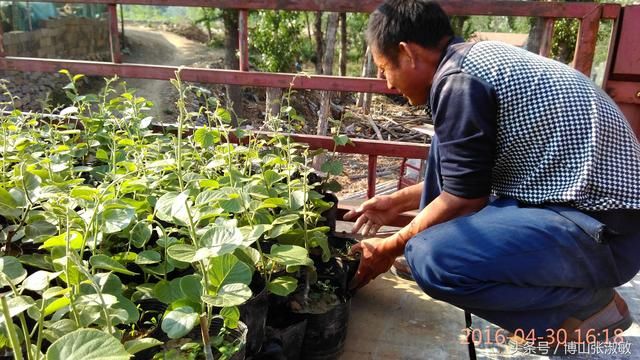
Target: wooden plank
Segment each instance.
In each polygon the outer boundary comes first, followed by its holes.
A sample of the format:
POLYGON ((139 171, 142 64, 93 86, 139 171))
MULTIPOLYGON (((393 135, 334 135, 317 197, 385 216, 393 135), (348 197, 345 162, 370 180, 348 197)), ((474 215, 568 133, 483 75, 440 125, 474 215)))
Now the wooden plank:
POLYGON ((113 4, 109 4, 108 7, 109 31, 110 48, 111 54, 111 59, 113 63, 122 63, 122 57, 120 49, 120 40, 118 28, 118 24, 117 5, 113 4))
POLYGON ((574 68, 589 77, 591 73, 591 70, 595 53, 600 19, 602 11, 602 7, 598 7, 581 19, 580 27, 574 57, 574 68))
MULTIPOLYGON (((273 9, 301 11, 365 12, 369 13, 376 9, 382 1, 378 0, 361 0, 357 1, 347 0, 247 0, 240 1, 233 0, 48 0, 48 2, 89 4, 93 3, 110 4, 128 4, 166 6, 189 6, 254 10, 263 9, 273 9)), ((534 2, 497 1, 475 0, 441 0, 440 2, 444 10, 450 15, 492 15, 515 16, 533 16, 557 18, 582 18, 601 5, 594 3, 534 2)))
POLYGON ((248 38, 248 10, 240 10, 239 13, 239 62, 241 71, 249 71, 249 61, 248 38))
MULTIPOLYGON (((296 134, 290 134, 282 133, 278 135, 290 136, 294 142, 309 144, 310 149, 325 149, 333 151, 334 147, 336 152, 341 153, 370 155, 403 158, 427 159, 431 145, 398 142, 392 141, 383 141, 363 139, 351 139, 352 144, 341 146, 336 146, 332 137, 316 135, 296 134)), ((176 128, 175 124, 168 124, 166 125, 152 125, 155 131, 161 131, 175 132, 176 128)), ((270 132, 258 131, 253 131, 253 133, 259 136, 273 136, 274 134, 270 132)), ((239 142, 231 131, 231 142, 239 142)), ((184 134, 190 135, 192 129, 187 129, 184 134)))
POLYGON ((640 82, 622 81, 615 81, 611 80, 607 82, 606 88, 606 92, 610 95, 612 99, 618 103, 626 103, 640 105, 640 82))
MULTIPOLYGON (((335 150, 341 153, 362 154, 380 156, 404 158, 427 159, 430 147, 430 145, 405 143, 400 142, 357 139, 351 139, 353 145, 337 146, 335 150)), ((297 142, 303 142, 309 144, 312 149, 322 148, 332 150, 334 146, 334 142, 331 137, 312 135, 291 135, 293 140, 297 142)))
POLYGON ((622 6, 619 4, 602 4, 602 19, 615 20, 619 18, 620 16, 622 6))
POLYGON ((619 41, 617 45, 617 50, 613 67, 613 74, 620 75, 632 75, 640 77, 640 47, 638 47, 638 34, 640 34, 640 5, 636 6, 629 6, 624 8, 624 16, 622 20, 621 28, 619 34, 619 41))
POLYGON ((367 199, 373 198, 376 194, 376 189, 377 167, 377 156, 373 155, 369 155, 368 162, 367 190, 367 199))
MULTIPOLYGON (((204 83, 226 84, 259 87, 273 87, 299 89, 362 92, 397 94, 397 91, 388 89, 385 81, 379 79, 298 74, 276 73, 246 72, 234 70, 181 68, 181 78, 185 81, 204 83)), ((66 69, 73 73, 80 73, 85 75, 108 76, 117 75, 122 78, 140 78, 162 80, 167 80, 175 78, 175 72, 180 68, 172 66, 130 64, 117 64, 101 62, 15 57, 7 57, 0 60, 0 69, 30 72, 56 72, 61 69, 66 69)))

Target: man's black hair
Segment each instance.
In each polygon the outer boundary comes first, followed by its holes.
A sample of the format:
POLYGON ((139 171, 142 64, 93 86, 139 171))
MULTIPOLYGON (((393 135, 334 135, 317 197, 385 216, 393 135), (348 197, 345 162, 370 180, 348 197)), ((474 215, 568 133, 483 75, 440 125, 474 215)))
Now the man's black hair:
POLYGON ((374 47, 393 62, 397 62, 398 46, 399 42, 412 42, 427 48, 433 49, 437 48, 442 38, 454 35, 448 16, 436 2, 424 0, 387 0, 370 15, 367 32, 367 40, 370 46, 374 47))

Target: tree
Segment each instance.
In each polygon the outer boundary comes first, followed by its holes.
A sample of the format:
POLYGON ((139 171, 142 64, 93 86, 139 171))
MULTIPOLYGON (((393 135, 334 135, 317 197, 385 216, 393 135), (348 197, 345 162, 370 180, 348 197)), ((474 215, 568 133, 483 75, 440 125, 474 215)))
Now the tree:
MULTIPOLYGON (((331 75, 333 72, 333 66, 335 54, 336 35, 338 26, 339 14, 337 13, 330 13, 328 17, 324 56, 322 63, 322 72, 326 75, 331 75)), ((317 135, 327 135, 329 120, 331 112, 331 102, 332 92, 328 91, 321 91, 320 108, 318 112, 318 116, 317 135)), ((317 156, 314 160, 314 167, 319 168, 324 161, 323 157, 317 156)))
POLYGON ((323 41, 322 18, 322 12, 316 12, 315 16, 314 27, 314 32, 316 47, 316 54, 314 63, 315 63, 316 74, 321 75, 322 73, 322 62, 324 45, 323 41))
MULTIPOLYGON (((231 9, 222 10, 222 15, 225 31, 225 69, 239 70, 239 60, 237 55, 239 46, 239 14, 237 10, 231 9)), ((240 86, 236 85, 226 85, 227 107, 231 110, 232 118, 232 126, 238 127, 238 118, 243 116, 242 101, 242 90, 240 86)))
MULTIPOLYGON (((251 45, 259 55, 256 59, 258 65, 262 70, 270 72, 293 72, 301 47, 301 37, 303 25, 298 12, 280 11, 270 11, 258 11, 256 22, 251 31, 251 45)), ((280 101, 282 94, 282 89, 269 87, 266 91, 266 117, 278 116, 280 112, 280 101)))
MULTIPOLYGON (((374 77, 376 69, 373 60, 370 48, 367 47, 364 58, 362 72, 361 77, 374 77)), ((357 101, 356 106, 363 108, 365 114, 369 114, 371 105, 372 95, 374 94, 368 93, 360 93, 357 101)))
MULTIPOLYGON (((347 23, 347 13, 340 13, 339 17, 341 40, 340 46, 339 69, 339 76, 347 76, 348 49, 347 23)), ((345 100, 348 94, 347 92, 341 92, 340 97, 342 102, 345 100)))

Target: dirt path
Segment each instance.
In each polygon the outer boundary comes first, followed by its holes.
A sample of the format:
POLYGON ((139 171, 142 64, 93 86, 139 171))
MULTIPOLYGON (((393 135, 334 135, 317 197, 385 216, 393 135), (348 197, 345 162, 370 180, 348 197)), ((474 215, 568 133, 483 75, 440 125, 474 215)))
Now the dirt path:
MULTIPOLYGON (((219 63, 224 54, 223 49, 212 49, 203 44, 193 41, 172 33, 139 26, 129 26, 125 29, 126 43, 130 53, 123 56, 123 61, 129 63, 177 66, 183 65, 188 66, 202 66, 202 64, 210 64, 219 63)), ((168 80, 126 79, 128 86, 138 89, 137 94, 151 100, 155 104, 152 114, 154 118, 163 122, 170 122, 175 121, 175 105, 167 100, 175 90, 168 80)))

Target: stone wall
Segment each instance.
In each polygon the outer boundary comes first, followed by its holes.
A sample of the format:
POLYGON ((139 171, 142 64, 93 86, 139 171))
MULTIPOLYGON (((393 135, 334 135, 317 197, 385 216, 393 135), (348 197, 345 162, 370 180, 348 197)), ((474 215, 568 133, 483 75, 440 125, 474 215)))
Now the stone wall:
POLYGON ((14 31, 3 34, 4 49, 7 56, 19 56, 58 59, 91 60, 108 61, 110 57, 110 51, 108 27, 108 22, 103 19, 94 19, 75 17, 66 17, 57 19, 43 21, 41 28, 30 32, 14 31))
MULTIPOLYGON (((110 50, 107 20, 73 17, 42 21, 42 28, 29 32, 16 31, 5 33, 3 37, 4 48, 7 56, 37 57, 42 58, 103 61, 110 61, 110 50)), ((43 111, 46 107, 56 106, 66 101, 62 87, 69 82, 65 75, 57 73, 47 73, 4 71, 0 70, 0 78, 5 80, 4 86, 15 98, 16 107, 25 111, 43 111)), ((5 89, 0 89, 0 110, 11 109, 12 105, 2 104, 9 98, 3 93, 5 89)), ((78 86, 87 86, 88 82, 85 77, 78 86)))

